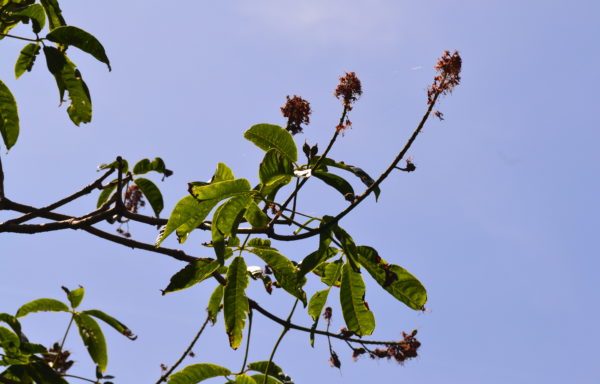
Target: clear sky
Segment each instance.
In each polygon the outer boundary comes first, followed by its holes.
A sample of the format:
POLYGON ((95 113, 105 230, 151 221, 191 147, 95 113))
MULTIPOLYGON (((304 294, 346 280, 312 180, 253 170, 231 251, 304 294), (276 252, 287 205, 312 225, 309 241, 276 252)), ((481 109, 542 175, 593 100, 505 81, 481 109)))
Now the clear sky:
MULTIPOLYGON (((19 103, 22 133, 16 147, 2 156, 9 198, 38 206, 53 202, 95 179, 97 165, 121 155, 131 161, 161 155, 176 174, 161 184, 168 212, 186 192, 186 182, 209 179, 218 161, 226 162, 238 176, 255 180, 262 152, 241 137, 244 130, 259 122, 285 124, 279 110, 287 95, 298 94, 312 102, 311 124, 296 141, 326 145, 342 109, 332 92, 344 71, 356 71, 365 92, 351 114, 352 125, 330 155, 377 175, 406 141, 426 107, 426 90, 434 75, 433 66, 443 50, 459 50, 463 58, 462 84, 438 106, 447 120, 430 122, 410 152, 418 171, 394 174, 383 184, 380 202, 369 201, 340 223, 362 244, 375 246, 383 257, 408 269, 428 287, 430 313, 413 312, 371 283, 366 297, 377 318, 376 339, 399 339, 401 331, 419 330, 420 356, 402 366, 389 361, 353 360, 343 343, 334 346, 342 360, 342 371, 329 367, 326 339, 319 339, 312 350, 305 334, 290 333, 275 359, 297 383, 363 383, 367 381, 426 383, 600 383, 598 352, 600 246, 597 235, 600 212, 598 87, 600 83, 599 25, 600 3, 594 1, 303 0, 205 1, 62 1, 67 23, 87 29, 103 42, 114 71, 80 53, 71 52, 91 89, 94 106, 93 123, 79 128, 72 125, 59 102, 54 82, 40 57, 32 72, 15 81, 11 71, 22 42, 2 40, 0 78, 10 86, 19 103)), ((0 312, 14 312, 21 304, 39 297, 64 298, 60 286, 84 285, 88 293, 82 307, 102 309, 127 323, 140 338, 134 343, 106 328, 110 358, 108 370, 121 383, 154 383, 160 374, 160 363, 171 365, 199 327, 213 282, 162 297, 159 291, 183 264, 169 258, 105 242, 80 231, 34 235, 0 235, 0 312)), ((230 352, 222 321, 204 334, 191 362, 213 362, 238 371, 244 352, 230 352)), ((31 339, 50 343, 61 338, 68 316, 38 313, 23 321, 31 339)), ((256 316, 250 361, 266 360, 280 328, 256 316)), ((323 193, 316 182, 299 201, 313 213, 332 214, 345 204, 335 192, 323 193)), ((268 298, 256 282, 247 293, 284 317, 293 301, 280 291, 268 298)), ((76 333, 66 341, 77 360, 72 372, 91 377, 92 371, 76 333)), ((316 248, 315 239, 279 248, 297 261, 316 248)), ((207 236, 198 232, 183 247, 194 256, 211 256, 200 244, 207 236)), ((134 238, 150 242, 157 236, 153 230, 131 225, 134 238)), ((76 215, 94 207, 96 195, 65 210, 76 215)), ((293 319, 300 324, 311 324, 303 309, 293 319)), ((339 309, 334 315, 333 329, 343 326, 339 309)))

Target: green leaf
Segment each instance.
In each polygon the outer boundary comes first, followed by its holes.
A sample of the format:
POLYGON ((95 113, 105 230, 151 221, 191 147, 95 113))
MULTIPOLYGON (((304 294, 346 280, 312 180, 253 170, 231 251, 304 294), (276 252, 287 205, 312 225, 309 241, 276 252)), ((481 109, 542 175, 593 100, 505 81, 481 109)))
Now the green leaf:
POLYGON ((269 365, 269 361, 259 361, 248 364, 248 369, 254 371, 262 373, 267 375, 267 366, 269 367, 268 371, 268 375, 278 378, 284 375, 283 371, 278 365, 273 362, 272 361, 269 365))
MULTIPOLYGON (((100 170, 113 169, 118 171, 119 166, 119 162, 120 161, 116 160, 108 164, 101 164, 98 166, 98 170, 100 170)), ((127 160, 123 159, 121 159, 121 170, 123 174, 128 172, 129 168, 127 160)), ((112 181, 116 182, 116 179, 112 181)))
POLYGON ((13 331, 19 335, 22 335, 21 326, 17 318, 7 313, 0 313, 0 322, 3 322, 9 325, 13 330, 13 331))
POLYGON ((235 233, 241 217, 240 216, 253 199, 246 195, 239 195, 231 198, 221 205, 214 214, 212 222, 212 226, 217 228, 220 233, 224 236, 230 236, 235 233))
POLYGON ((289 259, 272 249, 253 248, 253 249, 249 251, 258 256, 270 266, 276 279, 283 289, 297 298, 306 306, 307 302, 306 295, 302 288, 306 280, 303 276, 299 276, 298 269, 289 259))
POLYGON ((353 269, 358 272, 359 268, 357 264, 358 255, 356 246, 351 236, 339 226, 336 226, 333 230, 335 237, 340 241, 344 253, 348 258, 348 260, 353 269))
POLYGON ((18 16, 22 16, 26 17, 32 21, 32 26, 33 32, 37 34, 44 28, 46 21, 46 17, 44 9, 40 4, 34 4, 18 11, 12 13, 13 15, 18 16))
POLYGON ((18 318, 23 317, 30 313, 43 311, 64 312, 69 312, 69 307, 62 302, 54 299, 48 298, 42 298, 30 302, 20 307, 17 312, 15 316, 18 318))
POLYGON ((96 321, 88 315, 84 313, 74 314, 74 320, 79 330, 79 333, 83 342, 87 349, 90 356, 103 373, 106 369, 108 360, 107 349, 105 339, 101 329, 96 321))
POLYGON ((334 256, 337 252, 337 250, 329 247, 331 242, 332 228, 325 228, 332 218, 329 216, 325 216, 320 224, 320 232, 319 249, 305 257, 300 264, 300 274, 304 276, 307 274, 323 262, 334 256))
POLYGON ((259 178, 262 185, 261 190, 265 196, 269 191, 287 184, 293 179, 293 165, 290 159, 282 154, 278 149, 270 149, 265 155, 259 167, 259 178))
POLYGON ((223 285, 219 284, 215 289, 211 295, 207 308, 208 314, 211 321, 214 325, 216 323, 217 317, 221 309, 221 304, 223 300, 224 290, 223 285))
POLYGON ((268 124, 259 124, 252 127, 244 133, 244 137, 266 152, 273 148, 277 149, 281 154, 287 157, 290 161, 295 162, 297 161, 297 148, 291 134, 286 130, 280 126, 268 124))
POLYGON ((224 289, 224 315, 226 331, 229 338, 230 345, 233 349, 237 349, 240 345, 242 340, 242 335, 245 324, 246 314, 249 310, 248 305, 248 301, 245 295, 245 290, 248 285, 248 280, 247 267, 243 258, 239 256, 232 261, 227 272, 227 283, 224 289))
POLYGON ((325 266, 323 274, 321 277, 322 282, 329 286, 339 286, 340 282, 340 275, 343 264, 343 260, 340 259, 333 262, 329 263, 325 266))
POLYGON ((237 195, 249 192, 251 188, 247 179, 236 179, 234 180, 228 180, 216 182, 202 186, 190 186, 190 194, 200 201, 216 199, 221 200, 237 195))
POLYGON ((179 201, 174 208, 163 231, 158 238, 155 245, 158 246, 176 229, 181 243, 185 241, 189 233, 195 229, 204 221, 206 217, 218 202, 215 200, 207 200, 200 202, 192 196, 186 196, 179 201))
MULTIPOLYGON (((335 167, 352 173, 356 176, 369 188, 374 182, 371 176, 370 176, 362 169, 358 167, 346 164, 342 162, 337 162, 334 160, 327 158, 325 158, 320 169, 324 167, 329 166, 335 167)), ((373 191, 377 200, 380 194, 380 190, 377 186, 373 191)), ((316 163, 320 158, 317 156, 311 160, 311 163, 316 163)))
POLYGON ((0 327, 0 347, 8 351, 12 352, 18 350, 20 346, 20 341, 19 336, 7 328, 3 327, 0 327))
POLYGON ((220 264, 217 260, 206 258, 191 262, 171 277, 170 282, 166 288, 162 292, 163 295, 172 292, 182 290, 188 288, 209 277, 218 268, 220 264))
POLYGON ((342 275, 340 293, 340 302, 342 309, 344 319, 349 330, 360 336, 371 335, 375 327, 375 319, 373 314, 367 307, 364 300, 365 292, 365 286, 361 274, 357 272, 347 263, 342 267, 342 275))
POLYGON ((151 181, 145 178, 137 178, 133 181, 139 188, 148 200, 156 216, 158 218, 164 206, 162 194, 157 186, 151 181))
POLYGON ((223 163, 219 162, 221 163, 218 163, 217 168, 211 180, 211 183, 215 183, 217 182, 230 180, 234 180, 234 175, 232 171, 228 166, 223 163))
POLYGON ((231 375, 231 371, 226 368, 217 365, 205 363, 201 363, 199 364, 195 364, 188 366, 169 377, 168 384, 195 384, 210 378, 221 376, 231 375))
POLYGON ((80 287, 74 290, 70 290, 63 286, 63 290, 67 293, 67 297, 70 303, 72 308, 74 309, 78 307, 83 299, 85 294, 84 288, 80 286, 80 287))
POLYGON ((91 310, 86 310, 81 313, 83 313, 94 317, 101 320, 110 326, 118 332, 131 340, 137 339, 137 336, 133 334, 131 330, 127 326, 111 316, 102 311, 93 309, 91 310))
POLYGON ((351 196, 352 198, 354 195, 354 191, 352 187, 346 180, 341 177, 337 175, 333 174, 320 170, 316 170, 312 172, 312 175, 321 180, 338 191, 345 197, 351 196))
MULTIPOLYGON (((265 375, 263 374, 256 374, 250 376, 254 382, 258 384, 262 384, 265 383, 265 375)), ((266 384, 279 384, 283 383, 281 381, 276 379, 271 376, 267 376, 266 379, 266 384)))
POLYGON ((68 382, 58 373, 47 364, 41 361, 38 361, 33 363, 26 366, 26 370, 29 375, 36 383, 41 384, 68 384, 68 382))
POLYGON ((271 248, 271 240, 267 239, 257 238, 252 238, 247 242, 246 246, 248 247, 267 248, 271 248))
POLYGON ((55 43, 74 46, 91 55, 108 66, 109 72, 111 69, 110 63, 103 46, 94 36, 79 28, 72 26, 63 26, 53 29, 46 37, 47 39, 55 43))
POLYGON ((316 292, 311 298, 308 305, 308 314, 312 317, 314 321, 318 321, 321 314, 326 303, 328 295, 330 291, 330 288, 316 292))
POLYGON ((107 187, 102 190, 98 198, 96 208, 99 208, 111 197, 117 186, 116 181, 116 179, 107 186, 107 187))
POLYGON ((40 0, 40 2, 44 8, 48 17, 50 28, 52 30, 60 26, 66 25, 66 22, 62 15, 62 12, 60 8, 57 0, 40 0))
POLYGON ((244 217, 252 227, 258 229, 265 228, 269 222, 269 218, 267 216, 254 201, 251 200, 247 206, 244 215, 244 217))
POLYGON ((35 43, 30 43, 25 46, 20 52, 20 54, 15 65, 15 77, 18 79, 21 75, 27 71, 30 72, 34 64, 35 60, 41 49, 39 44, 35 43))
POLYGON ((17 105, 15 100, 9 88, 0 79, 0 133, 2 136, 4 144, 7 150, 11 148, 17 141, 19 134, 19 119, 17 105))
POLYGON ((157 157, 151 161, 148 159, 143 159, 137 162, 134 167, 132 171, 135 175, 145 174, 149 172, 154 171, 162 174, 166 177, 170 177, 173 173, 171 170, 167 169, 165 164, 162 158, 157 157))
POLYGON ((403 268, 397 265, 389 264, 379 256, 376 250, 367 246, 357 246, 358 256, 358 261, 367 271, 372 276, 374 280, 393 296, 411 308, 417 310, 422 310, 423 307, 427 300, 427 295, 426 290, 422 283, 411 274, 403 268))

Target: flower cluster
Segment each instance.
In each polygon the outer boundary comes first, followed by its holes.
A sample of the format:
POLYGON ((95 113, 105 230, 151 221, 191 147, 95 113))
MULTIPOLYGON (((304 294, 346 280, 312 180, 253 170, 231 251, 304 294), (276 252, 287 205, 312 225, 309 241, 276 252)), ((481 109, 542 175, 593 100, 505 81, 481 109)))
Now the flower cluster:
POLYGON ((66 350, 61 350, 59 343, 54 343, 53 347, 43 354, 43 358, 45 362, 53 368, 59 374, 63 375, 70 369, 74 362, 71 360, 69 360, 70 352, 66 350))
POLYGON ((142 198, 143 196, 141 191, 137 185, 131 185, 126 191, 124 197, 124 205, 127 210, 133 213, 137 213, 139 208, 145 206, 145 203, 142 198))
POLYGON ((339 78, 340 81, 334 93, 334 94, 338 99, 342 98, 342 103, 348 110, 352 110, 351 104, 355 102, 362 94, 362 88, 360 80, 356 76, 355 72, 347 72, 345 76, 339 78))
POLYGON ((303 131, 301 124, 310 124, 309 116, 311 111, 309 102, 298 96, 294 95, 291 99, 289 95, 285 97, 287 100, 285 105, 280 108, 283 116, 288 118, 288 121, 286 129, 294 135, 303 131))
POLYGON ((462 63, 462 60, 457 50, 451 54, 449 51, 445 51, 436 64, 435 68, 438 73, 434 79, 433 83, 428 90, 428 104, 432 104, 434 99, 438 95, 444 95, 451 92, 459 84, 461 79, 460 75, 462 63))
POLYGON ((370 352, 370 356, 372 359, 379 358, 385 358, 389 359, 394 358, 397 362, 402 363, 407 359, 417 357, 417 351, 421 344, 415 337, 418 331, 414 330, 409 334, 402 332, 402 334, 404 339, 396 343, 388 344, 386 349, 382 349, 378 348, 370 352))

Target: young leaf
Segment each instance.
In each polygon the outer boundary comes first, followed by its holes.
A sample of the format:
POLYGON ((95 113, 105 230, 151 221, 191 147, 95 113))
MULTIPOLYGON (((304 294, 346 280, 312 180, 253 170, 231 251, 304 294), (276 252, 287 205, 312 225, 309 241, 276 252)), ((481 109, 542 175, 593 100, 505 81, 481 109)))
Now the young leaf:
POLYGON ((67 297, 73 309, 77 308, 80 304, 84 297, 85 292, 83 287, 80 286, 80 287, 74 290, 70 290, 65 287, 62 287, 65 292, 67 293, 67 297))
POLYGON ((163 295, 172 292, 185 289, 190 287, 207 278, 218 268, 220 264, 217 260, 206 258, 205 259, 201 259, 191 262, 171 277, 170 282, 166 288, 162 292, 163 295))
POLYGON ((357 246, 358 256, 358 261, 376 281, 380 285, 394 297, 414 310, 421 310, 427 299, 426 289, 419 280, 403 268, 397 265, 392 264, 388 264, 380 257, 375 249, 367 246, 357 246))
POLYGON ((186 196, 179 201, 174 208, 169 218, 164 230, 157 240, 156 246, 159 246, 172 232, 176 230, 181 242, 185 241, 189 233, 198 227, 218 202, 215 200, 207 200, 200 202, 191 196, 186 196))
POLYGON ((308 314, 312 317, 314 322, 318 321, 327 300, 328 295, 330 291, 330 288, 316 292, 311 298, 308 305, 308 314))
POLYGON ((262 373, 267 375, 267 366, 269 366, 268 375, 278 378, 284 375, 283 371, 278 365, 273 362, 272 361, 269 365, 269 361, 259 361, 248 364, 248 369, 254 371, 262 373))
POLYGON ((253 199, 246 195, 239 195, 231 198, 221 205, 214 214, 212 222, 212 226, 217 228, 220 233, 225 237, 230 236, 235 233, 241 217, 240 216, 253 199))
POLYGON ((338 191, 345 197, 349 196, 354 197, 354 191, 352 187, 346 180, 341 177, 337 175, 333 174, 320 170, 316 170, 312 172, 312 175, 321 180, 338 191))
POLYGON ((160 213, 164 207, 163 198, 161 193, 158 187, 151 181, 145 178, 135 178, 134 182, 140 189, 144 195, 148 200, 156 216, 159 217, 160 213))
POLYGON ((110 326, 118 332, 125 336, 131 340, 137 339, 137 336, 133 334, 131 330, 127 326, 111 316, 99 310, 86 310, 81 313, 83 313, 94 317, 101 320, 110 326))
POLYGON ((74 46, 91 55, 108 66, 109 72, 111 68, 109 60, 102 45, 94 36, 83 30, 73 26, 62 26, 54 29, 46 36, 47 39, 55 43, 74 46))
POLYGON ((38 4, 33 4, 29 6, 18 11, 13 12, 12 15, 18 16, 22 16, 26 17, 32 21, 32 26, 33 32, 37 34, 44 28, 46 20, 46 16, 44 10, 42 6, 38 4))
POLYGON ((269 222, 269 218, 267 216, 254 201, 250 201, 246 208, 244 215, 244 217, 253 228, 265 228, 269 222))
POLYGON ((40 2, 44 8, 48 17, 50 28, 52 30, 60 26, 66 25, 65 19, 63 18, 62 13, 57 0, 40 0, 40 2))
POLYGON ((297 298, 301 300, 305 307, 307 303, 306 294, 302 289, 306 279, 298 274, 298 269, 289 259, 272 249, 267 249, 255 248, 250 251, 258 256, 270 266, 276 279, 283 289, 297 298))
POLYGON ((107 187, 102 190, 98 198, 96 208, 99 208, 111 197, 117 186, 116 181, 116 179, 107 186, 107 187))
POLYGON ((63 312, 69 312, 69 307, 62 302, 54 299, 48 298, 42 298, 30 302, 20 307, 17 312, 15 316, 18 318, 23 317, 30 313, 38 312, 42 311, 63 312))
POLYGON ((36 57, 39 53, 41 48, 39 44, 35 43, 30 43, 25 46, 20 52, 20 54, 15 65, 15 77, 18 79, 21 75, 27 71, 31 71, 35 61, 36 57))
POLYGON ((168 384, 195 384, 214 377, 231 375, 231 371, 228 369, 217 365, 205 363, 198 364, 195 364, 188 366, 169 377, 168 384))
POLYGON ((215 324, 217 319, 218 314, 221 309, 221 304, 223 300, 224 290, 224 286, 219 283, 211 295, 207 308, 208 314, 212 323, 215 324))
POLYGON ((84 313, 73 314, 74 320, 79 330, 79 334, 91 357, 98 367, 100 371, 104 372, 106 368, 108 360, 107 349, 105 339, 101 329, 96 321, 88 315, 84 313))
POLYGON ((364 300, 365 292, 365 286, 361 274, 357 272, 347 263, 342 267, 342 275, 340 293, 340 302, 342 309, 344 319, 349 330, 360 336, 371 335, 375 327, 375 319, 373 314, 367 307, 364 300))
POLYGON ((249 192, 251 188, 247 179, 237 179, 235 180, 228 180, 216 182, 202 186, 189 186, 190 194, 194 196, 199 201, 216 199, 221 200, 237 195, 249 192))
MULTIPOLYGON (((101 164, 98 166, 98 170, 113 169, 118 171, 119 166, 119 162, 120 161, 116 160, 108 164, 101 164)), ((127 160, 123 159, 121 159, 121 169, 122 173, 127 173, 129 169, 127 160)), ((116 181, 116 178, 115 180, 112 181, 116 181)))
POLYGON ((291 134, 286 130, 280 126, 268 124, 259 124, 252 127, 244 133, 244 137, 248 140, 252 142, 257 146, 265 151, 268 151, 273 148, 277 149, 281 154, 287 157, 290 161, 295 162, 297 161, 297 148, 291 134))
POLYGON ((244 374, 241 374, 237 375, 234 382, 232 383, 239 384, 259 384, 251 377, 244 374))
POLYGON ((4 144, 7 150, 11 148, 16 142, 19 135, 19 119, 16 101, 13 96, 8 87, 0 79, 0 133, 2 136, 4 144))
POLYGON ((246 313, 248 312, 248 301, 245 295, 245 290, 248 285, 247 267, 243 258, 239 256, 232 261, 227 272, 227 284, 224 289, 224 316, 226 331, 229 338, 230 345, 233 349, 237 349, 241 343, 243 330, 245 326, 246 313))
POLYGON ((271 248, 271 240, 267 239, 257 238, 252 238, 247 242, 246 246, 248 247, 267 248, 271 248))
POLYGON ((211 180, 211 183, 215 183, 217 182, 230 180, 234 180, 234 175, 232 171, 228 166, 223 163, 219 162, 221 163, 218 163, 217 168, 211 180))

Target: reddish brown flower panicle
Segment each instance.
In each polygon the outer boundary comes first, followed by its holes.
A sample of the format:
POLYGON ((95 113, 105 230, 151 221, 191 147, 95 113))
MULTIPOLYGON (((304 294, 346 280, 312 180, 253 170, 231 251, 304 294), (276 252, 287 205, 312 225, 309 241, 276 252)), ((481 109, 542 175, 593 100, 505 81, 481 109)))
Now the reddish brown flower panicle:
POLYGON ((288 121, 286 129, 294 135, 303 131, 301 124, 310 124, 309 116, 311 111, 309 102, 298 96, 294 95, 291 99, 289 95, 285 97, 287 100, 285 105, 280 108, 283 116, 288 118, 288 121))
POLYGON ((340 81, 334 93, 334 94, 338 99, 342 98, 343 105, 349 110, 352 110, 351 104, 357 100, 362 94, 362 89, 360 80, 356 76, 355 72, 347 72, 345 76, 339 78, 340 81))
POLYGON ((436 64, 435 68, 438 73, 435 77, 432 85, 428 90, 428 104, 432 103, 436 95, 444 95, 451 92, 459 84, 461 79, 460 75, 462 63, 462 60, 457 50, 451 54, 449 51, 445 51, 436 64))

